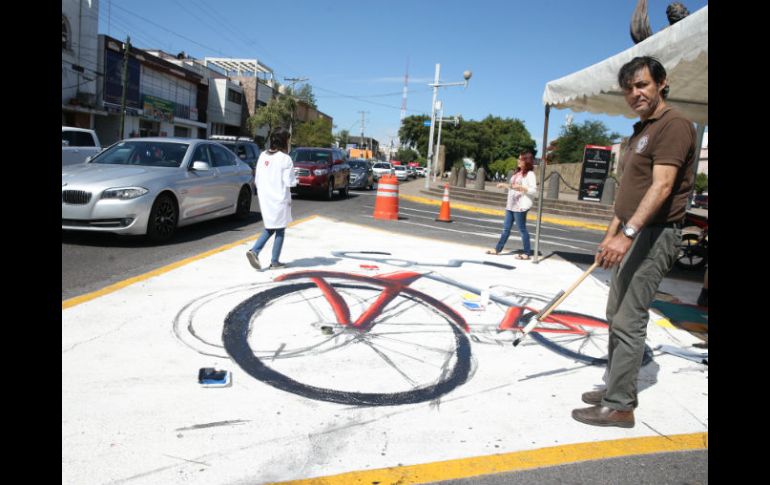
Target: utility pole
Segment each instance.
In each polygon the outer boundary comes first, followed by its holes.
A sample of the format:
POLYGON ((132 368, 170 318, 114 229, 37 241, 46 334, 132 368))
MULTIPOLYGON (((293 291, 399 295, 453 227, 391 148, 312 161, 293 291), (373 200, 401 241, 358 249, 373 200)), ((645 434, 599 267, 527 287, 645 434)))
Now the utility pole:
POLYGON ((124 139, 124 132, 126 103, 128 71, 128 62, 130 50, 130 36, 128 36, 124 48, 124 56, 122 78, 122 91, 121 100, 120 117, 119 136, 119 140, 124 139))
POLYGON ((365 114, 370 112, 366 111, 359 111, 362 117, 361 124, 361 137, 360 141, 363 148, 366 146, 364 135, 365 123, 365 114))

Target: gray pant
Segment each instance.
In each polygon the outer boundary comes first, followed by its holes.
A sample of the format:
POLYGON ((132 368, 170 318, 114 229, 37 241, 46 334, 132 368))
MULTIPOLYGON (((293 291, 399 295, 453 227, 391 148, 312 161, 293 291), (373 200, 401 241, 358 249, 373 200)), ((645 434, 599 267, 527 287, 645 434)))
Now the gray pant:
POLYGON ((681 238, 681 228, 652 226, 643 228, 637 236, 621 264, 613 271, 606 312, 609 329, 608 362, 606 376, 607 390, 601 406, 625 411, 634 409, 638 405, 637 396, 637 379, 644 353, 649 310, 661 281, 671 268, 675 260, 681 238))

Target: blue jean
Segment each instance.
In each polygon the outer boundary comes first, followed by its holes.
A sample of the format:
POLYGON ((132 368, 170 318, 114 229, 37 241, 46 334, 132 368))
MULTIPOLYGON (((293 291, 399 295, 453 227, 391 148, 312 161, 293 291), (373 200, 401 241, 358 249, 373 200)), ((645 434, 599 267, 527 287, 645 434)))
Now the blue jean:
POLYGON ((252 251, 257 254, 261 251, 271 236, 275 233, 275 239, 272 251, 272 256, 271 263, 278 263, 284 239, 285 228, 275 229, 268 229, 266 227, 254 245, 252 251))
POLYGON ((496 252, 501 252, 503 249, 509 237, 513 222, 515 222, 522 239, 524 248, 524 254, 531 255, 530 238, 526 227, 527 211, 517 212, 506 210, 506 214, 502 233, 496 247, 496 252))

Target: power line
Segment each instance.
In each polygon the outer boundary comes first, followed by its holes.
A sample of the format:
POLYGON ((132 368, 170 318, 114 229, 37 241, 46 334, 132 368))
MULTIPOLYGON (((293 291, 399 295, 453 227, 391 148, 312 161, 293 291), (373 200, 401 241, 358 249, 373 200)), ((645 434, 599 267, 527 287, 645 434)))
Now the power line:
POLYGON ((166 27, 156 23, 144 17, 134 13, 117 5, 114 6, 125 12, 138 18, 155 26, 162 29, 166 32, 185 40, 194 44, 210 52, 214 52, 224 56, 228 56, 224 52, 199 43, 187 37, 177 33, 171 30, 166 27))

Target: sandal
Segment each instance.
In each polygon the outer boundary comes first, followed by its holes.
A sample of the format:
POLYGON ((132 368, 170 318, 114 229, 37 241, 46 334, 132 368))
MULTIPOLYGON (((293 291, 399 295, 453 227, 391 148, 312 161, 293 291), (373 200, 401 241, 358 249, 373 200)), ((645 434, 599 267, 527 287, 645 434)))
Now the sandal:
POLYGON ((486 254, 494 255, 498 255, 501 253, 493 249, 486 251, 486 254))
POLYGON ((517 254, 515 257, 515 259, 520 260, 529 260, 531 259, 529 255, 523 254, 517 254))

